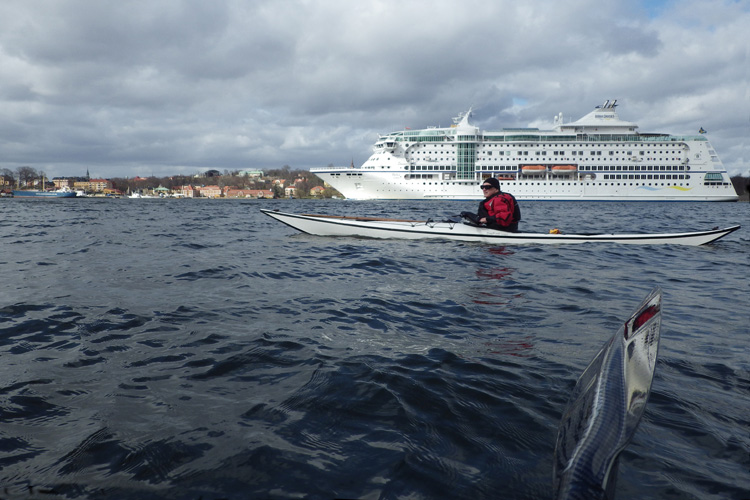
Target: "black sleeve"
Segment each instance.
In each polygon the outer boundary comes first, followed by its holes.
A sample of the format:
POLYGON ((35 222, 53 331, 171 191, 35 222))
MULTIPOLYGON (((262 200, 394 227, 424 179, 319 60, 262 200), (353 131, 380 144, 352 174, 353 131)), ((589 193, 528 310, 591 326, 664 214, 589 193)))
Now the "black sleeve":
POLYGON ((482 200, 479 205, 477 213, 477 218, 480 219, 486 217, 488 217, 488 213, 484 206, 484 202, 487 200, 482 200))

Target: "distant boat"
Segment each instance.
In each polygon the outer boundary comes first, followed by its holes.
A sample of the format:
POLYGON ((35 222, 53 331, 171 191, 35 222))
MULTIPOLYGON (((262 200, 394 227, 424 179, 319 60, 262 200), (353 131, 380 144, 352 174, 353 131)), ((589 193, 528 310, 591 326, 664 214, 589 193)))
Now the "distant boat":
POLYGON ((29 190, 13 190, 13 197, 36 198, 73 198, 77 196, 76 192, 67 187, 63 187, 53 191, 29 190))

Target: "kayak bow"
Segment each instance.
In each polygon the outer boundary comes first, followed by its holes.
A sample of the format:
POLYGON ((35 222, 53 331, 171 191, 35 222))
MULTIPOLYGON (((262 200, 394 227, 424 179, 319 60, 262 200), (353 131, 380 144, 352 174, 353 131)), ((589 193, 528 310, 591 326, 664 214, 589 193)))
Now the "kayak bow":
POLYGON ((555 499, 614 499, 618 457, 633 436, 644 412, 649 397, 657 359, 660 336, 662 292, 658 287, 650 293, 625 323, 598 353, 580 377, 571 395, 568 407, 564 413, 559 427, 553 464, 555 499))

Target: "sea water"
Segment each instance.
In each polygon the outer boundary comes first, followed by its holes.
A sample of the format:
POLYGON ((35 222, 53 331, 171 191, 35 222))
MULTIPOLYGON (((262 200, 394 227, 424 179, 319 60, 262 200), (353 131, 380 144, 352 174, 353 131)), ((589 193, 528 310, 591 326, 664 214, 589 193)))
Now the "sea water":
POLYGON ((286 200, 187 200, 74 199, 68 200, 0 200, 0 496, 48 498, 207 499, 232 498, 535 499, 551 497, 553 451, 557 429, 569 392, 586 365, 652 288, 664 288, 661 345, 651 397, 636 435, 619 460, 618 498, 722 499, 750 497, 750 275, 750 209, 746 203, 523 203, 522 230, 544 232, 676 232, 742 224, 744 228, 713 244, 701 247, 589 244, 565 246, 497 246, 451 242, 325 238, 301 234, 258 212, 261 207, 297 212, 439 220, 477 206, 476 202, 373 202, 286 200))

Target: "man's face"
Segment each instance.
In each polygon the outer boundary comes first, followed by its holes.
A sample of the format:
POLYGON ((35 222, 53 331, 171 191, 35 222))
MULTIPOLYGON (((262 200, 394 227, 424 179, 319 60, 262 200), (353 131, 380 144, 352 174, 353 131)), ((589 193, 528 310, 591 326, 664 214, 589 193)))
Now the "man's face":
POLYGON ((486 198, 487 198, 499 192, 499 190, 491 185, 486 183, 482 183, 481 186, 482 191, 485 197, 486 198))

